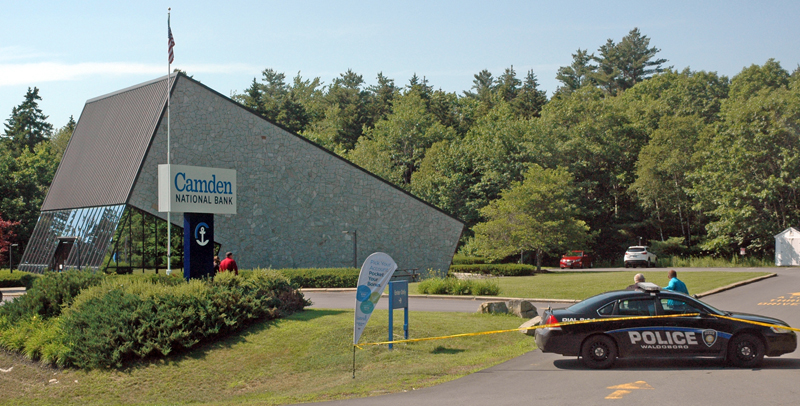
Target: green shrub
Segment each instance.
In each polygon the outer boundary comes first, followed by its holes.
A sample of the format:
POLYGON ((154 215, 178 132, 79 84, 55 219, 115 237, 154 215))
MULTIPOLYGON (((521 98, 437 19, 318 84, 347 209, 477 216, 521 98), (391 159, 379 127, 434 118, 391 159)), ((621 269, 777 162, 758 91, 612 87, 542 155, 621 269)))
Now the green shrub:
POLYGON ((39 277, 39 275, 17 270, 12 272, 8 269, 0 270, 0 288, 19 287, 24 287, 28 290, 32 285, 34 280, 39 277))
POLYGON ((418 293, 427 294, 462 295, 498 295, 500 290, 498 281, 494 278, 488 279, 460 279, 449 277, 447 278, 431 278, 421 281, 417 286, 418 293))
POLYGON ((453 265, 449 268, 451 274, 456 272, 461 273, 472 273, 497 276, 525 276, 534 274, 536 270, 536 267, 532 265, 520 264, 475 264, 471 265, 453 265))
POLYGON ((292 312, 302 310, 308 303, 287 278, 274 271, 255 270, 238 276, 230 273, 219 274, 212 280, 194 280, 173 285, 171 280, 165 279, 166 283, 155 283, 142 278, 116 277, 89 289, 76 298, 72 308, 64 313, 61 326, 63 333, 62 342, 71 343, 64 357, 64 363, 82 368, 96 368, 119 367, 131 359, 167 355, 176 350, 188 349, 205 339, 238 330, 255 319, 273 319, 292 312))
POLYGON ((474 281, 473 294, 480 296, 496 296, 500 294, 500 289, 499 282, 493 278, 494 279, 476 280, 474 281))
POLYGON ((85 270, 81 271, 75 270, 70 270, 59 273, 49 272, 40 277, 34 279, 32 286, 27 290, 26 294, 19 297, 13 301, 0 307, 0 315, 5 315, 12 323, 21 319, 28 319, 36 315, 46 319, 60 315, 63 306, 69 306, 74 298, 85 288, 100 284, 104 278, 103 274, 85 270))
POLYGON ((311 268, 309 269, 284 269, 277 271, 289 279, 292 283, 304 288, 356 288, 360 270, 353 268, 311 268))
POLYGON ((453 258, 452 263, 454 265, 465 265, 486 264, 488 261, 488 259, 483 257, 477 257, 464 255, 460 254, 456 254, 453 258))

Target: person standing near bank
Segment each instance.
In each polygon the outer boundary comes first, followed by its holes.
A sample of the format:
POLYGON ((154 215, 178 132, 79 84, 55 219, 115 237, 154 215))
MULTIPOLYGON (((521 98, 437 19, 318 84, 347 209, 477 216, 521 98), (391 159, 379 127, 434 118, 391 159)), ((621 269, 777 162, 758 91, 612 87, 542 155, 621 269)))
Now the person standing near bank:
POLYGON ((688 290, 685 284, 677 278, 677 272, 674 270, 669 270, 668 272, 669 284, 663 289, 679 292, 688 295, 688 290))
POLYGON ((226 258, 220 263, 219 268, 219 272, 231 271, 235 272, 235 275, 238 275, 238 267, 235 260, 233 259, 232 252, 226 252, 226 258))
POLYGON ((219 257, 215 255, 213 259, 214 274, 220 272, 220 261, 219 257))

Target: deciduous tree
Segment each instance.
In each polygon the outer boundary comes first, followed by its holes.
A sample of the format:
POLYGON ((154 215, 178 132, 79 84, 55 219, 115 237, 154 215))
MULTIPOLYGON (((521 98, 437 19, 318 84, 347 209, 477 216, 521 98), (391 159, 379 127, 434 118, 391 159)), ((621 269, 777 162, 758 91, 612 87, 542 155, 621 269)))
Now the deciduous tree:
POLYGON ((570 247, 583 247, 590 239, 589 228, 583 221, 576 219, 577 208, 572 201, 574 190, 570 174, 565 169, 544 169, 535 164, 526 172, 524 181, 513 183, 509 189, 503 191, 501 198, 493 201, 481 211, 487 220, 474 226, 476 246, 482 254, 492 258, 500 258, 525 251, 535 251, 537 256, 537 268, 541 267, 541 254, 570 247))
POLYGON ((353 162, 397 185, 406 188, 410 186, 412 174, 417 170, 428 149, 434 142, 454 138, 454 131, 441 125, 432 114, 427 111, 425 102, 417 92, 411 91, 400 97, 395 102, 393 112, 384 120, 379 121, 374 128, 370 128, 358 142, 352 152, 347 155, 353 162))
POLYGON ((711 220, 706 227, 708 235, 705 248, 720 253, 734 252, 741 248, 748 248, 752 252, 766 254, 774 247, 774 235, 788 227, 796 225, 800 215, 800 83, 796 78, 784 85, 774 78, 788 77, 788 73, 779 69, 772 60, 763 66, 746 68, 741 75, 733 78, 731 85, 732 97, 723 102, 721 115, 723 119, 713 139, 701 152, 700 158, 704 163, 692 176, 692 192, 697 201, 697 206, 708 214, 711 220), (752 89, 756 93, 744 92, 739 93, 739 89, 752 89))
MULTIPOLYGON (((9 263, 9 250, 14 247, 9 246, 13 243, 18 245, 18 239, 13 229, 21 223, 4 220, 2 214, 0 214, 0 263, 9 264, 9 268, 14 265, 9 263)), ((19 250, 17 250, 17 254, 19 259, 19 250)))

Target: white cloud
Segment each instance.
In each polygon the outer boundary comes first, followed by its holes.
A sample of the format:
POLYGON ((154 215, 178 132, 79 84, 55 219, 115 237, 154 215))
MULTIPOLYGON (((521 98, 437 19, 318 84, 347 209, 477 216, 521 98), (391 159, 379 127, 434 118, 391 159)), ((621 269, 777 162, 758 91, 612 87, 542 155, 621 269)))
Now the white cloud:
MULTIPOLYGON (((9 86, 58 81, 68 81, 85 79, 91 76, 102 75, 118 76, 123 75, 145 75, 149 76, 165 74, 166 69, 164 65, 113 62, 68 64, 57 62, 38 62, 34 63, 10 64, 0 64, 0 86, 9 86)), ((173 65, 173 67, 184 70, 191 75, 197 73, 225 73, 258 72, 258 68, 244 64, 191 64, 187 65, 173 65)))
POLYGON ((8 46, 6 47, 0 47, 0 61, 10 61, 24 59, 39 58, 47 56, 42 53, 35 51, 30 50, 26 48, 18 46, 8 46))

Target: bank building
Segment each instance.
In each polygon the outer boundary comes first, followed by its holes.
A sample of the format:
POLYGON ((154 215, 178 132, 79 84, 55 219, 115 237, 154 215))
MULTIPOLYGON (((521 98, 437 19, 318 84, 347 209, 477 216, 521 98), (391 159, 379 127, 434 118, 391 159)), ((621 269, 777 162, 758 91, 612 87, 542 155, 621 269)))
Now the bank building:
MULTIPOLYGON (((167 213, 158 211, 158 164, 167 164, 168 90, 170 94, 169 146, 170 164, 231 169, 236 171, 237 214, 215 214, 214 244, 217 251, 233 252, 240 268, 320 268, 360 266, 372 252, 385 252, 395 260, 399 268, 424 273, 430 270, 447 270, 464 227, 461 221, 306 139, 283 128, 180 72, 88 100, 43 203, 38 222, 21 258, 19 269, 30 272, 85 267, 98 270, 124 272, 167 269, 167 213)), ((171 213, 172 268, 182 267, 183 222, 182 213, 171 213)))

